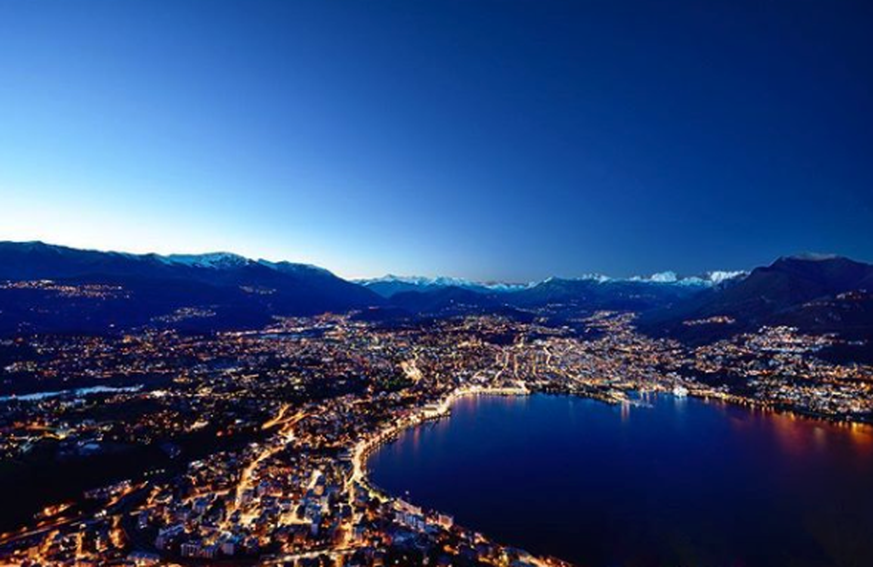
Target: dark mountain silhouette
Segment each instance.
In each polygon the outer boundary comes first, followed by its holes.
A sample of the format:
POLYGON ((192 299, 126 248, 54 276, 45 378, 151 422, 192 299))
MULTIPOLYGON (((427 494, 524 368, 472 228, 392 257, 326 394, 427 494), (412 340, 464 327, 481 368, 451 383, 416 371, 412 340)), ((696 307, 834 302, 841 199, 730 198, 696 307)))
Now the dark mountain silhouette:
POLYGON ((757 268, 744 279, 706 291, 671 306, 655 310, 642 316, 639 324, 645 331, 695 342, 703 342, 744 331, 755 330, 763 325, 792 325, 809 332, 838 332, 847 337, 867 337, 873 335, 873 323, 870 293, 873 289, 873 265, 857 262, 843 257, 797 256, 780 258, 770 266, 757 268), (725 316, 736 320, 732 325, 687 325, 687 321, 698 321, 717 316, 725 316))
POLYGON ((558 323, 595 310, 633 311, 641 313, 638 325, 646 333, 699 343, 770 325, 787 324, 809 332, 836 332, 849 339, 873 340, 873 266, 841 257, 784 257, 743 277, 701 283, 692 279, 612 280, 600 277, 573 279, 551 278, 535 285, 511 287, 453 286, 447 278, 384 298, 364 286, 343 280, 323 268, 301 264, 249 259, 229 253, 159 256, 81 250, 35 242, 22 243, 0 242, 0 333, 33 332, 93 332, 120 331, 147 324, 196 331, 260 327, 275 317, 364 310, 360 317, 391 320, 490 313, 530 320, 534 315, 558 323), (686 324, 719 316, 733 320, 732 324, 686 324), (112 286, 88 293, 75 292, 86 285, 112 286))
POLYGON ((682 299, 699 294, 705 287, 643 281, 617 280, 572 279, 551 278, 529 288, 506 295, 507 302, 518 307, 539 307, 551 305, 557 307, 591 310, 643 311, 672 304, 682 299))
POLYGON ((380 297, 321 268, 299 264, 256 261, 225 253, 190 256, 139 255, 79 250, 37 242, 25 243, 2 242, 0 246, 0 281, 12 282, 46 280, 72 285, 98 284, 116 286, 121 290, 106 297, 82 297, 39 288, 19 289, 6 285, 0 292, 0 332, 35 331, 97 332, 171 320, 176 327, 203 330, 256 326, 268 323, 273 316, 308 315, 331 311, 340 312, 382 304, 380 297), (195 307, 188 317, 177 310, 195 307))

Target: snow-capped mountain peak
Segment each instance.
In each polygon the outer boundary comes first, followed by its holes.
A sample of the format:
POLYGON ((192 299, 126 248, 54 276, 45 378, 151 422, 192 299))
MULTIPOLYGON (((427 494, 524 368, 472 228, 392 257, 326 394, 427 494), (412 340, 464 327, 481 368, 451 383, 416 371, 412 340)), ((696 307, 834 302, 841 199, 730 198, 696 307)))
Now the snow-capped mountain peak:
POLYGON ((741 277, 748 274, 744 271, 727 271, 717 270, 706 272, 698 276, 692 276, 680 277, 676 272, 668 271, 653 274, 649 276, 634 276, 628 279, 628 281, 646 283, 675 285, 698 286, 704 287, 718 285, 726 281, 741 277))
POLYGON ((536 284, 530 283, 480 282, 461 278, 442 276, 435 277, 413 276, 400 276, 391 274, 379 278, 354 280, 355 282, 381 294, 386 297, 405 291, 428 290, 451 287, 456 287, 473 291, 502 293, 516 291, 530 287, 536 284))
POLYGON ((251 262, 246 258, 236 254, 225 252, 214 252, 216 253, 193 254, 175 254, 161 257, 166 263, 199 268, 231 268, 244 266, 251 262))
POLYGON ((675 272, 671 271, 658 272, 646 278, 635 277, 630 280, 637 281, 647 281, 653 283, 675 283, 679 282, 679 277, 675 272))
POLYGON ((627 278, 614 278, 598 273, 592 273, 574 277, 549 277, 543 280, 525 283, 479 282, 453 277, 400 276, 392 274, 379 278, 355 280, 360 284, 386 296, 390 296, 402 291, 422 290, 449 287, 458 287, 475 291, 488 292, 514 292, 552 282, 563 281, 591 282, 598 284, 629 282, 664 285, 694 286, 705 287, 718 285, 726 281, 746 275, 744 271, 711 271, 698 276, 680 277, 675 271, 666 271, 646 276, 635 276, 627 278))
POLYGON ((708 280, 713 284, 717 285, 726 281, 736 279, 748 275, 748 272, 743 270, 725 271, 715 270, 717 271, 711 271, 706 273, 708 280))

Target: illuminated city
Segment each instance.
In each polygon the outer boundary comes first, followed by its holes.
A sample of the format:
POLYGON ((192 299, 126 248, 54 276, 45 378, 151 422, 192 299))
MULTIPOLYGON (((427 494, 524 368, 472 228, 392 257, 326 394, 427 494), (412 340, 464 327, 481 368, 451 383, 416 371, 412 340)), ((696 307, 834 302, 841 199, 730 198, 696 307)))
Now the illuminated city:
POLYGON ((415 324, 386 325, 361 321, 360 313, 284 319, 262 330, 196 336, 153 330, 109 338, 54 336, 4 342, 11 361, 3 372, 59 391, 54 395, 4 397, 2 454, 6 460, 36 455, 46 444, 71 461, 123 447, 142 465, 135 477, 46 504, 32 523, 1 536, 6 560, 28 564, 122 561, 153 565, 166 558, 255 559, 265 564, 307 564, 306 559, 370 565, 448 560, 476 564, 560 565, 557 559, 529 555, 455 523, 450 515, 416 506, 371 484, 366 475, 366 455, 405 428, 448 415, 453 399, 464 396, 493 395, 525 396, 533 392, 568 393, 626 406, 644 404, 645 394, 685 395, 853 423, 869 420, 873 412, 873 365, 835 365, 816 358, 814 353, 839 339, 827 335, 809 336, 788 327, 762 328, 757 332, 691 349, 668 339, 651 339, 635 331, 633 314, 601 311, 560 327, 493 316, 468 316, 415 324), (73 387, 85 381, 125 385, 87 391, 73 387), (724 375, 743 387, 715 386, 724 375))
POLYGON ((844 0, 797 2, 747 0, 563 2, 555 0, 5 0, 0 3, 0 567, 389 567, 871 567, 873 553, 873 3, 844 0))

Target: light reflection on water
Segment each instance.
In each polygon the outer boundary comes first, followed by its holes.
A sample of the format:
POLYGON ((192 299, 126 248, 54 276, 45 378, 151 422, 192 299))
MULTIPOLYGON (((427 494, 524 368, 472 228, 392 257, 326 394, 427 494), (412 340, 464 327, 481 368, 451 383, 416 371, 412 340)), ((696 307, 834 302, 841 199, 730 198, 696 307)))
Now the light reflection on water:
POLYGON ((144 386, 140 385, 126 387, 96 386, 66 390, 45 392, 21 395, 0 396, 0 402, 8 402, 13 401, 28 402, 60 397, 70 397, 75 398, 98 394, 133 392, 139 391, 144 386))
POLYGON ((524 398, 464 398, 453 407, 452 418, 409 431, 376 453, 369 464, 375 483, 399 495, 408 490, 414 502, 455 515, 458 521, 502 541, 588 565, 873 565, 873 428, 861 425, 835 424, 762 409, 662 395, 644 397, 653 407, 611 406, 590 400, 560 396, 537 395, 524 398))

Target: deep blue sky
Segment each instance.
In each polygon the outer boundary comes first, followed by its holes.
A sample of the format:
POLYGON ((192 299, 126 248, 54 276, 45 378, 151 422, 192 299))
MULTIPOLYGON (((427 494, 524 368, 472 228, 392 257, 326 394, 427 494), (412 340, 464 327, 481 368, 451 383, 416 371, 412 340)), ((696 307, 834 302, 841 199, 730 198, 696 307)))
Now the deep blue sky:
POLYGON ((101 249, 192 252, 225 249, 253 256, 318 263, 348 277, 398 273, 520 280, 597 271, 619 276, 671 269, 684 273, 749 267, 798 251, 833 252, 873 260, 873 16, 869 2, 803 1, 692 2, 404 1, 397 2, 47 1, 4 0, 0 13, 0 239, 33 239, 101 249))

